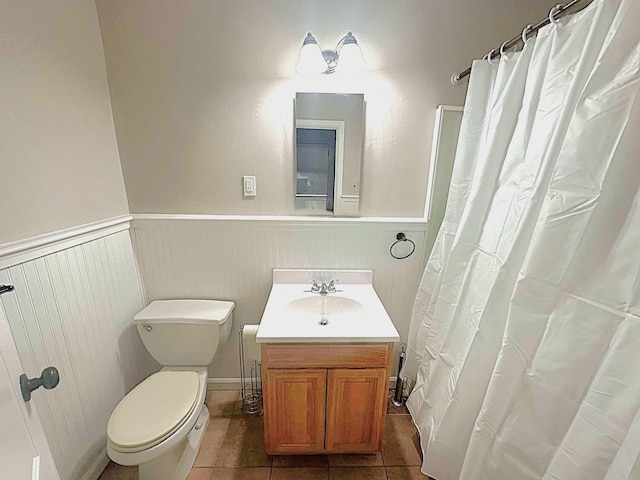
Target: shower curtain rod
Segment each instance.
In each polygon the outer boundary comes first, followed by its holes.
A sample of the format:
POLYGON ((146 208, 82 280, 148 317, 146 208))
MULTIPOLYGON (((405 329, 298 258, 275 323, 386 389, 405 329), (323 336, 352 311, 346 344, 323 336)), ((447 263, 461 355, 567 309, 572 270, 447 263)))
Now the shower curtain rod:
MULTIPOLYGON (((490 60, 500 57, 505 50, 512 48, 520 43, 524 44, 524 39, 534 34, 543 27, 550 24, 552 18, 556 20, 569 14, 576 13, 584 8, 594 0, 573 0, 564 5, 558 3, 550 12, 548 17, 533 25, 528 25, 521 34, 510 39, 503 43, 501 47, 492 49, 484 58, 490 60), (570 11, 573 7, 581 7, 573 11, 570 11)), ((451 82, 456 85, 464 78, 470 75, 472 66, 459 73, 454 73, 451 78, 451 82)))

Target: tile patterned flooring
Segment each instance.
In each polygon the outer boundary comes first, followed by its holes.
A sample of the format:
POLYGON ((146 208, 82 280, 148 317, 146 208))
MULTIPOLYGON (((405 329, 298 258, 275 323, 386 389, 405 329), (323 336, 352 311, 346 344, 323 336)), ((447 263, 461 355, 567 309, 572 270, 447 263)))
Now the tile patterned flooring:
MULTIPOLYGON (((247 416, 242 411, 239 390, 216 391, 207 393, 206 403, 212 416, 203 442, 188 480, 425 480, 429 478, 420 473, 421 457, 418 436, 407 410, 388 406, 382 454, 372 455, 283 456, 268 456, 263 449, 263 418, 247 416)), ((98 480, 137 480, 137 467, 122 467, 111 462, 98 480)))

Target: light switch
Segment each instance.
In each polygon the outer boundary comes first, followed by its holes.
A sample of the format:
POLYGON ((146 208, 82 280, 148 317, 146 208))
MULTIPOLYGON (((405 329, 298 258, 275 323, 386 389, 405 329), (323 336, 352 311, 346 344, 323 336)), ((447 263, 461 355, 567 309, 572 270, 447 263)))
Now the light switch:
POLYGON ((243 176, 243 192, 244 196, 251 197, 256 197, 256 180, 255 176, 243 176))

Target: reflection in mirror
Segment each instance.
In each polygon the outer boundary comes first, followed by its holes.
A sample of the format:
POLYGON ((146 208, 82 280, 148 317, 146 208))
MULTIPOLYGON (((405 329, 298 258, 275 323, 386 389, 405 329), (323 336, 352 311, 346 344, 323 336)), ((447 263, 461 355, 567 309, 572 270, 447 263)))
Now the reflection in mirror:
POLYGON ((360 166, 362 154, 364 103, 362 94, 333 94, 297 93, 296 98, 296 151, 295 206, 298 213, 306 214, 343 215, 358 215, 360 179, 360 166))
POLYGON ((334 212, 334 193, 340 186, 336 184, 336 170, 340 170, 342 165, 344 129, 344 121, 302 120, 296 122, 296 197, 302 204, 302 208, 334 212))

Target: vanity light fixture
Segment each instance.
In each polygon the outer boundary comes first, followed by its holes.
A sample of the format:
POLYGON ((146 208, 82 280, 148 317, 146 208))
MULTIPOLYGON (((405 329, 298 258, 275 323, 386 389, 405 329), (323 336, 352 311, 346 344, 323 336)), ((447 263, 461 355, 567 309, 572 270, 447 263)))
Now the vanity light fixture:
POLYGON ((296 67, 296 71, 301 75, 330 74, 335 72, 346 73, 354 73, 365 69, 367 65, 363 57, 359 45, 350 30, 337 44, 335 50, 321 50, 311 32, 308 33, 303 42, 296 67))

